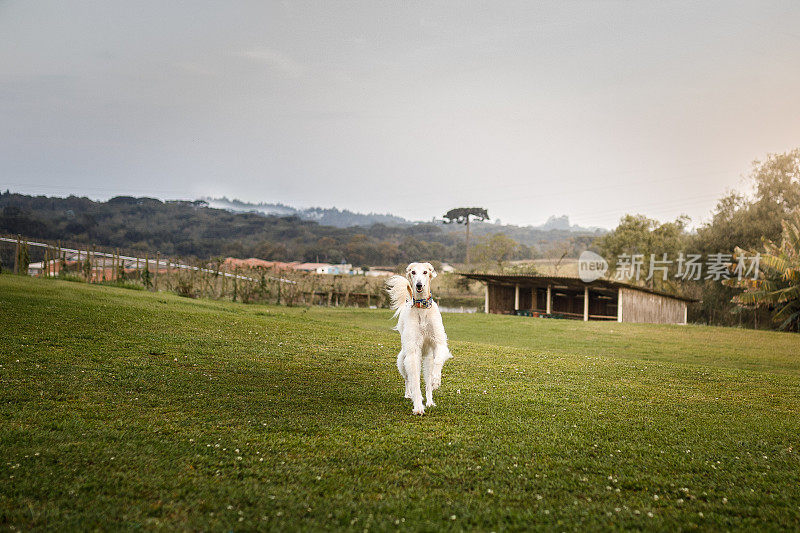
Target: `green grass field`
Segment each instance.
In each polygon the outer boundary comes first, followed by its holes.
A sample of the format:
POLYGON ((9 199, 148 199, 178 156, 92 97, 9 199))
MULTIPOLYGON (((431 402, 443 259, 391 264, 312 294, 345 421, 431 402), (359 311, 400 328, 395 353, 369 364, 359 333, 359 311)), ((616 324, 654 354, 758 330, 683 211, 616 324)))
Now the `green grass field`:
POLYGON ((598 323, 477 315, 444 315, 454 357, 446 366, 437 404, 422 417, 413 416, 394 362, 400 344, 389 311, 259 306, 183 299, 173 295, 0 275, 0 468, 0 521, 4 528, 67 530, 107 529, 304 530, 328 529, 369 530, 680 529, 800 529, 800 335, 705 327, 598 323))

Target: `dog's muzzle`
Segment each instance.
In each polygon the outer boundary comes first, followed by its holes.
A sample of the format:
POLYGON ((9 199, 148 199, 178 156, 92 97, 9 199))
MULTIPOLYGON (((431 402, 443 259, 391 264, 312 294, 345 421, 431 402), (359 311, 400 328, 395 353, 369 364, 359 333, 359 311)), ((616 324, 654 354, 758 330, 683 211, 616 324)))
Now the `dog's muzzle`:
POLYGON ((417 293, 418 292, 422 292, 423 288, 423 285, 421 283, 417 283, 416 286, 417 293))

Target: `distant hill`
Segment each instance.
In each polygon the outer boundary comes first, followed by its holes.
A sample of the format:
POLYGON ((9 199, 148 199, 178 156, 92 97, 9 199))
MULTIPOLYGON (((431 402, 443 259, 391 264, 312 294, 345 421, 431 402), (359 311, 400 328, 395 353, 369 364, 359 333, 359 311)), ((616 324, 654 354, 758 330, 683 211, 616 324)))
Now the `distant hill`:
MULTIPOLYGON (((289 260, 347 262, 359 266, 399 264, 422 258, 458 263, 464 260, 464 226, 437 222, 412 222, 390 215, 362 215, 336 209, 304 210, 306 219, 298 215, 298 210, 278 204, 249 204, 226 200, 229 209, 215 208, 208 200, 186 201, 164 201, 154 198, 119 196, 104 202, 72 196, 66 198, 25 195, 7 192, 0 194, 0 234, 21 234, 30 238, 61 240, 74 245, 95 245, 139 252, 155 252, 184 258, 251 257, 282 261, 289 260), (377 222, 368 223, 369 217, 396 222, 392 224, 377 222), (265 210, 276 209, 274 214, 252 208, 259 206, 265 210), (364 225, 351 225, 356 220, 362 220, 364 225)), ((545 229, 488 223, 473 223, 472 230, 476 243, 484 236, 502 232, 521 244, 512 259, 559 256, 576 256, 600 233, 594 232, 578 232, 572 225, 567 229, 545 229)), ((12 248, 6 247, 0 250, 0 263, 8 264, 12 248)))
MULTIPOLYGON (((319 207, 300 209, 278 203, 250 203, 234 199, 205 197, 200 199, 210 207, 240 213, 258 213, 270 216, 296 216, 303 220, 314 221, 322 225, 344 228, 358 226, 369 226, 376 224, 393 227, 403 227, 421 223, 430 225, 431 221, 411 221, 395 215, 373 213, 365 214, 334 208, 323 208, 319 207)), ((474 222, 472 226, 474 234, 478 236, 503 233, 528 246, 539 247, 545 242, 582 235, 598 235, 608 231, 603 228, 571 225, 567 215, 550 217, 542 226, 522 226, 502 224, 498 220, 494 222, 474 222)), ((442 230, 447 233, 463 234, 464 226, 454 225, 442 225, 442 230)), ((443 220, 434 220, 433 223, 441 223, 443 220)))

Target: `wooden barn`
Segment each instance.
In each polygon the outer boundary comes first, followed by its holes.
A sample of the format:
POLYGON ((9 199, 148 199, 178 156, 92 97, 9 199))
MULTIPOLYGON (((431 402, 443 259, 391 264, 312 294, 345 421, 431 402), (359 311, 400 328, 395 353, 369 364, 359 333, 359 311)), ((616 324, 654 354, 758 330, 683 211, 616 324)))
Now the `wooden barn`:
POLYGON ((570 277, 526 275, 460 274, 464 277, 485 282, 485 313, 511 314, 592 320, 603 320, 625 322, 678 324, 687 324, 687 304, 695 300, 611 280, 601 279, 586 283, 579 279, 570 277))

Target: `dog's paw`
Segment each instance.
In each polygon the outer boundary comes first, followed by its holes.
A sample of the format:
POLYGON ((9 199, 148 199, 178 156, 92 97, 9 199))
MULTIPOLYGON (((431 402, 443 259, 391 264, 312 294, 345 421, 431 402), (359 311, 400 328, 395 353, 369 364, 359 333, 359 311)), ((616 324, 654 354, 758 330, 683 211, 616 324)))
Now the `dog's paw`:
POLYGON ((406 392, 404 396, 405 399, 411 399, 412 397, 411 393, 410 392, 406 392))
POLYGON ((424 407, 420 406, 418 408, 414 408, 412 411, 412 414, 415 415, 420 415, 420 416, 425 414, 425 410, 424 407))
POLYGON ((431 399, 426 401, 426 407, 435 407, 436 405, 436 403, 431 399))
POLYGON ((435 390, 441 387, 441 375, 433 375, 431 379, 431 387, 435 390))

